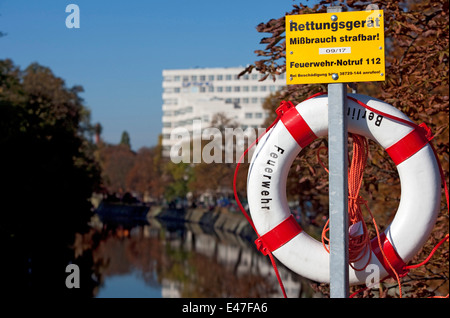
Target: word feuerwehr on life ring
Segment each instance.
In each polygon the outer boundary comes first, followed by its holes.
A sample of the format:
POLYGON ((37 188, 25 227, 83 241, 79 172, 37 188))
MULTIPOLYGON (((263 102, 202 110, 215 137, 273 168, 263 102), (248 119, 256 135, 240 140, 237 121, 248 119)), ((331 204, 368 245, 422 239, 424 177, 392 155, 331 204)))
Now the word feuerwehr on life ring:
MULTIPOLYGON (((372 249, 352 267, 349 264, 349 283, 353 285, 365 283, 370 271, 354 270, 367 264, 370 256, 370 263, 379 266, 381 279, 393 273, 382 255, 384 253, 391 264, 400 274, 406 263, 416 255, 428 238, 433 228, 440 209, 441 181, 438 163, 422 126, 404 124, 411 121, 405 114, 386 103, 368 96, 356 94, 349 94, 348 107, 348 131, 371 139, 384 148, 397 167, 401 188, 400 202, 394 218, 380 237, 383 244, 383 253, 381 253, 376 238, 372 240, 372 249), (364 108, 361 103, 369 106, 364 108)), ((286 183, 290 166, 300 151, 317 138, 328 135, 328 97, 321 95, 307 100, 287 110, 276 124, 260 139, 252 157, 247 180, 247 194, 250 214, 261 243, 282 263, 296 273, 317 282, 329 283, 330 278, 329 254, 321 243, 302 230, 290 213, 286 195, 286 183)))

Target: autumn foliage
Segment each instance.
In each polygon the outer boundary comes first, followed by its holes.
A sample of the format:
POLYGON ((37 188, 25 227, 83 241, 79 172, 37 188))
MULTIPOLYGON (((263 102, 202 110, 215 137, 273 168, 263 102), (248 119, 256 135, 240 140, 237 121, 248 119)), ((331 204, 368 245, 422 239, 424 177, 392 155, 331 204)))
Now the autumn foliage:
POLYGON ((142 147, 136 152, 131 149, 126 143, 115 144, 108 144, 101 141, 97 144, 96 155, 98 161, 101 168, 101 187, 97 190, 108 195, 112 195, 119 199, 127 193, 142 201, 157 200, 161 198, 167 185, 163 171, 164 165, 162 160, 160 147, 142 147))
MULTIPOLYGON (((444 0, 434 1, 390 1, 376 0, 370 2, 371 6, 384 10, 385 20, 386 55, 386 82, 358 83, 356 87, 358 93, 369 95, 385 101, 405 113, 416 123, 426 123, 434 133, 433 143, 444 171, 444 180, 448 183, 449 157, 449 128, 448 61, 449 2, 444 0)), ((370 153, 364 177, 362 195, 367 199, 381 229, 388 224, 394 216, 399 201, 400 185, 395 166, 384 150, 373 142, 370 142, 370 153)), ((290 171, 287 190, 289 196, 302 202, 311 202, 318 217, 328 213, 328 177, 319 164, 317 159, 319 147, 327 146, 327 138, 322 138, 312 143, 295 161, 290 171)), ((275 79, 274 75, 286 72, 285 57, 285 16, 257 25, 257 31, 269 34, 260 41, 266 48, 254 51, 260 58, 244 70, 241 75, 256 71, 266 75, 263 79, 275 79)), ((448 241, 439 250, 427 265, 412 271, 403 282, 408 288, 408 297, 423 297, 448 293, 448 241)), ((297 104, 317 92, 326 92, 326 85, 289 85, 282 91, 270 97, 263 106, 273 114, 266 123, 267 126, 275 117, 275 110, 281 100, 289 100, 297 104)), ((431 250, 448 232, 448 208, 443 194, 442 199, 442 209, 430 238, 420 253, 410 263, 416 263, 425 258, 431 250)), ((332 1, 323 1, 311 8, 302 4, 294 5, 289 15, 325 12, 332 1)), ((344 11, 365 10, 369 3, 349 0, 338 4, 343 6, 344 11)), ((380 288, 379 297, 388 297, 388 288, 380 288)), ((320 151, 319 156, 326 165, 326 155, 320 151)), ((364 294, 365 297, 374 297, 370 291, 364 294)), ((391 289, 397 285, 392 283, 391 289)))

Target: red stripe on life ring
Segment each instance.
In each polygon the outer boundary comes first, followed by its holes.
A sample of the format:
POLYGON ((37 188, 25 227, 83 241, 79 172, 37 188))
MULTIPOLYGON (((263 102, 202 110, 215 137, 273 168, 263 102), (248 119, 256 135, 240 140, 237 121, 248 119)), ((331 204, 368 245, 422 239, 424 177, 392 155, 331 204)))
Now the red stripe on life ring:
POLYGON ((387 261, 381 252, 380 247, 378 243, 378 239, 376 237, 371 240, 371 247, 373 252, 390 276, 394 278, 396 277, 389 264, 390 263, 400 277, 404 276, 410 271, 406 267, 406 265, 394 248, 386 236, 384 232, 380 235, 380 239, 383 251, 387 259, 387 261))
POLYGON ((408 134, 390 147, 386 148, 387 152, 394 162, 397 165, 409 158, 421 149, 433 138, 431 134, 431 130, 424 124, 421 124, 418 126, 408 134))
POLYGON ((255 242, 259 250, 265 255, 269 254, 264 248, 268 248, 268 251, 272 252, 279 248, 288 242, 297 235, 302 232, 302 229, 295 219, 292 214, 288 218, 283 221, 268 232, 258 238, 255 242))
POLYGON ((291 108, 281 117, 281 121, 282 121, 284 125, 292 136, 300 146, 302 148, 304 148, 317 138, 317 137, 303 118, 297 110, 296 108, 291 108))

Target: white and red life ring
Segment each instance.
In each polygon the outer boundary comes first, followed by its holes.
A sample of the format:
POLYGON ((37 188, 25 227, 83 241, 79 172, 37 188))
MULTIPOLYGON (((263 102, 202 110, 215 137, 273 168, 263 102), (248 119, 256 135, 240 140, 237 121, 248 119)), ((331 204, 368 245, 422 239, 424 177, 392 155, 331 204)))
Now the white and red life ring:
MULTIPOLYGON (((247 192, 250 214, 255 228, 259 234, 259 243, 264 245, 279 261, 296 273, 317 282, 329 283, 329 255, 320 242, 316 240, 302 230, 290 213, 286 196, 286 183, 289 169, 293 161, 300 151, 317 138, 328 134, 328 98, 326 95, 309 99, 286 111, 276 125, 260 139, 252 157, 249 169, 247 183, 247 192)), ((404 275, 405 264, 413 258, 424 244, 433 228, 440 208, 440 186, 441 182, 438 163, 423 128, 418 126, 414 128, 399 121, 388 118, 387 114, 411 122, 407 116, 392 106, 374 98, 358 94, 349 94, 348 107, 348 131, 368 138, 376 142, 386 150, 397 166, 401 187, 401 195, 399 207, 392 222, 380 236, 384 253, 397 272, 404 275), (368 106, 372 111, 360 105, 357 100, 368 106)), ((381 254, 377 243, 373 240, 370 264, 378 265, 381 280, 388 275, 392 275, 392 271, 381 254)), ((358 271, 349 266, 349 284, 364 284, 372 271, 358 271)), ((366 264, 369 256, 368 252, 365 257, 354 264, 357 269, 366 264)))

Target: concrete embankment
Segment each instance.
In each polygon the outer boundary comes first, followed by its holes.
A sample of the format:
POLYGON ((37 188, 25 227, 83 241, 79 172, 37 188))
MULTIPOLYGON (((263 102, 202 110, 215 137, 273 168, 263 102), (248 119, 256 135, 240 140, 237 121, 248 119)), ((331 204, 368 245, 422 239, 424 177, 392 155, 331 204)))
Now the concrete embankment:
POLYGON ((255 234, 251 226, 244 216, 240 213, 232 212, 227 209, 218 207, 212 210, 208 210, 199 208, 193 209, 167 209, 160 207, 152 207, 147 215, 149 219, 153 218, 160 219, 164 221, 195 223, 207 228, 207 227, 229 232, 248 238, 253 238, 255 234))

